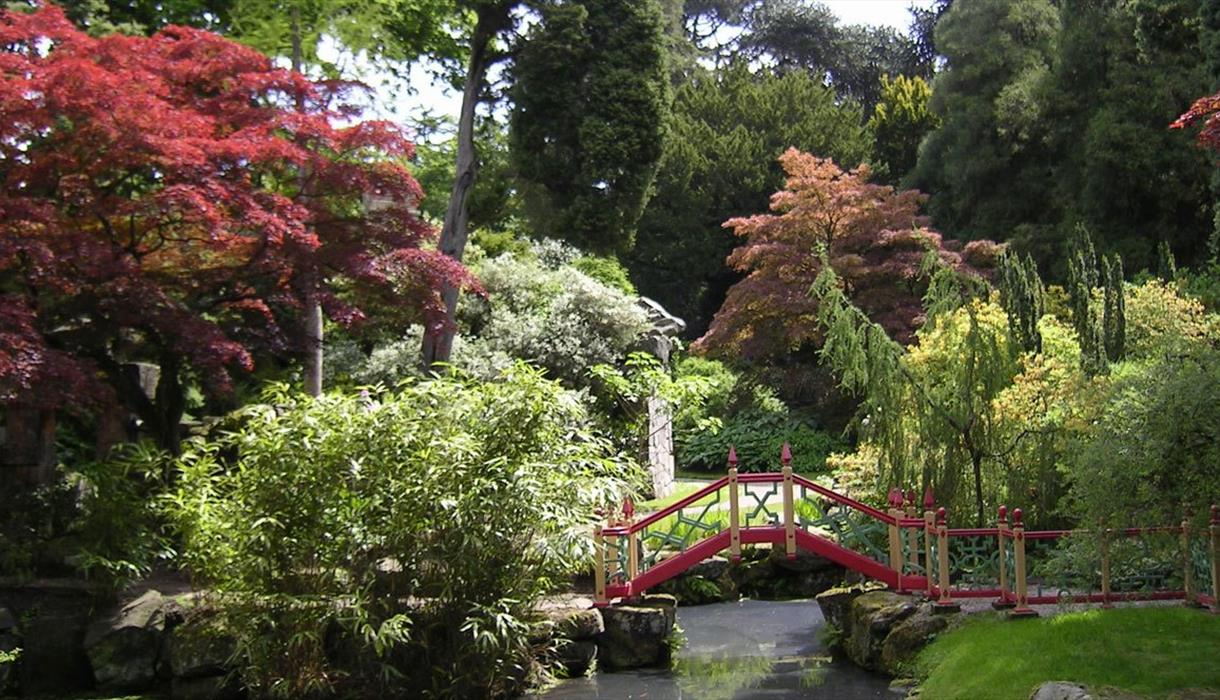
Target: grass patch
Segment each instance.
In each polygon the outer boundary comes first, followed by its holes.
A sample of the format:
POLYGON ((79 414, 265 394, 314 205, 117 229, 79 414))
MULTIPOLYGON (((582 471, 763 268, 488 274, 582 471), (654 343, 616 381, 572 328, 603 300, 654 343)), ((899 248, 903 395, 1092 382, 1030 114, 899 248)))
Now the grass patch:
POLYGON ((689 484, 679 483, 675 485, 673 493, 667 497, 648 500, 638 504, 637 509, 642 512, 653 512, 664 508, 693 493, 707 485, 705 484, 689 484))
POLYGON ((1037 685, 1052 680, 1076 682, 1096 688, 1111 686, 1154 698, 1163 698, 1171 691, 1188 688, 1220 689, 1220 617, 1181 607, 1094 610, 1031 620, 1010 621, 994 615, 972 620, 936 639, 918 658, 919 673, 927 679, 921 686, 921 696, 938 700, 1026 700, 1037 685))
POLYGON ((722 473, 703 470, 683 468, 675 468, 675 477, 678 479, 692 480, 710 482, 727 475, 727 469, 722 473))

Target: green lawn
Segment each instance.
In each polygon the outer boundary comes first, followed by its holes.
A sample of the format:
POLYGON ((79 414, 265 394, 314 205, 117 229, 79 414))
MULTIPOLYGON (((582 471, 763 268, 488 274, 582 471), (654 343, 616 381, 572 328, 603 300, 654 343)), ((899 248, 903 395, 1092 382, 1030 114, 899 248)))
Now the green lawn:
POLYGON ((679 483, 675 485, 674 492, 667 497, 645 501, 638 504, 637 509, 642 513, 654 512, 663 508, 687 496, 704 487, 707 484, 691 484, 679 483))
POLYGON ((922 697, 938 700, 1026 700, 1037 685, 1048 680, 1072 681, 1097 688, 1110 686, 1153 698, 1164 698, 1170 691, 1187 688, 1220 689, 1220 618, 1199 610, 1174 607, 1090 610, 1047 618, 1011 621, 994 615, 974 620, 941 636, 920 655, 917 666, 926 679, 921 687, 922 697))

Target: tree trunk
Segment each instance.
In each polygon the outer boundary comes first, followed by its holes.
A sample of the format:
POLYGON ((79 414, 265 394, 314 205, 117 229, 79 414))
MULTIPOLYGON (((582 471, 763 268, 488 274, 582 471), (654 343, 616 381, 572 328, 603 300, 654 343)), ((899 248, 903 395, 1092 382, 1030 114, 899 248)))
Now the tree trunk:
MULTIPOLYGON (((323 351, 323 326, 322 311, 317 296, 319 281, 316 275, 310 275, 306 282, 306 294, 304 314, 304 342, 305 348, 303 361, 304 381, 304 391, 311 396, 318 396, 322 393, 323 351)), ((299 8, 295 4, 291 10, 291 62, 293 72, 301 73, 303 68, 303 57, 299 8)), ((304 196, 308 178, 308 173, 303 166, 298 177, 298 194, 304 196)), ((296 108, 298 112, 304 112, 304 96, 298 93, 296 97, 296 108)))
MULTIPOLYGON (((307 394, 315 397, 320 395, 322 391, 323 353, 323 327, 322 310, 315 293, 310 295, 306 303, 305 314, 305 340, 306 344, 304 362, 304 389, 307 394)), ((316 283, 311 283, 311 287, 316 288, 316 283)))
POLYGON ((181 383, 179 358, 171 353, 163 353, 160 364, 161 372, 156 391, 154 404, 160 424, 158 442, 163 447, 175 455, 180 454, 180 444, 182 439, 181 424, 185 409, 185 392, 181 383))
MULTIPOLYGON (((481 97, 490 60, 490 43, 495 36, 508 22, 511 3, 503 3, 480 9, 472 35, 471 50, 460 113, 454 185, 449 199, 439 244, 439 251, 461 262, 469 234, 469 196, 476 178, 477 160, 474 144, 474 133, 476 109, 481 97)), ((426 367, 449 360, 455 331, 454 322, 459 289, 446 284, 442 289, 442 298, 446 307, 447 326, 434 333, 425 333, 421 350, 422 364, 426 367)))
POLYGON ((971 455, 974 481, 976 506, 977 510, 977 518, 976 527, 984 528, 985 510, 981 480, 981 470, 982 454, 976 451, 972 450, 971 455))

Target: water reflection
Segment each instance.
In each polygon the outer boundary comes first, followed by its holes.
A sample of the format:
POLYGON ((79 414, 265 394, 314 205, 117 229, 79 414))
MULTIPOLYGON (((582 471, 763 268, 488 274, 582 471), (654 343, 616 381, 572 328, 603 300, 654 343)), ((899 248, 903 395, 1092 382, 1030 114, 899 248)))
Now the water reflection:
POLYGON ((854 700, 894 697, 888 690, 888 681, 845 663, 830 660, 817 638, 823 622, 817 605, 812 601, 744 601, 678 609, 679 621, 687 637, 687 644, 677 656, 673 669, 598 674, 593 677, 568 680, 539 697, 545 700, 776 700, 795 698, 854 700))

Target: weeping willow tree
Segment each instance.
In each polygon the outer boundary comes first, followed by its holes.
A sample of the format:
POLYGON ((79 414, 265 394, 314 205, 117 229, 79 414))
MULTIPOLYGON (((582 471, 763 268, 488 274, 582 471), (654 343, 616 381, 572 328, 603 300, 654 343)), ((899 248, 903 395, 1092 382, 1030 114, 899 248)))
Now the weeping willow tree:
POLYGON ((995 398, 1011 385, 1020 368, 1020 346, 1012 340, 1004 309, 988 300, 989 286, 981 279, 944 267, 934 270, 924 302, 928 319, 917 335, 918 342, 904 349, 851 303, 832 267, 824 266, 811 291, 820 306, 819 322, 826 337, 820 355, 838 376, 843 388, 861 398, 861 425, 864 439, 880 449, 882 477, 892 485, 907 486, 914 482, 933 489, 941 503, 964 505, 972 499, 977 523, 982 526, 986 513, 985 482, 1003 468, 1003 460, 1034 430, 1014 430, 999 417, 995 398))

